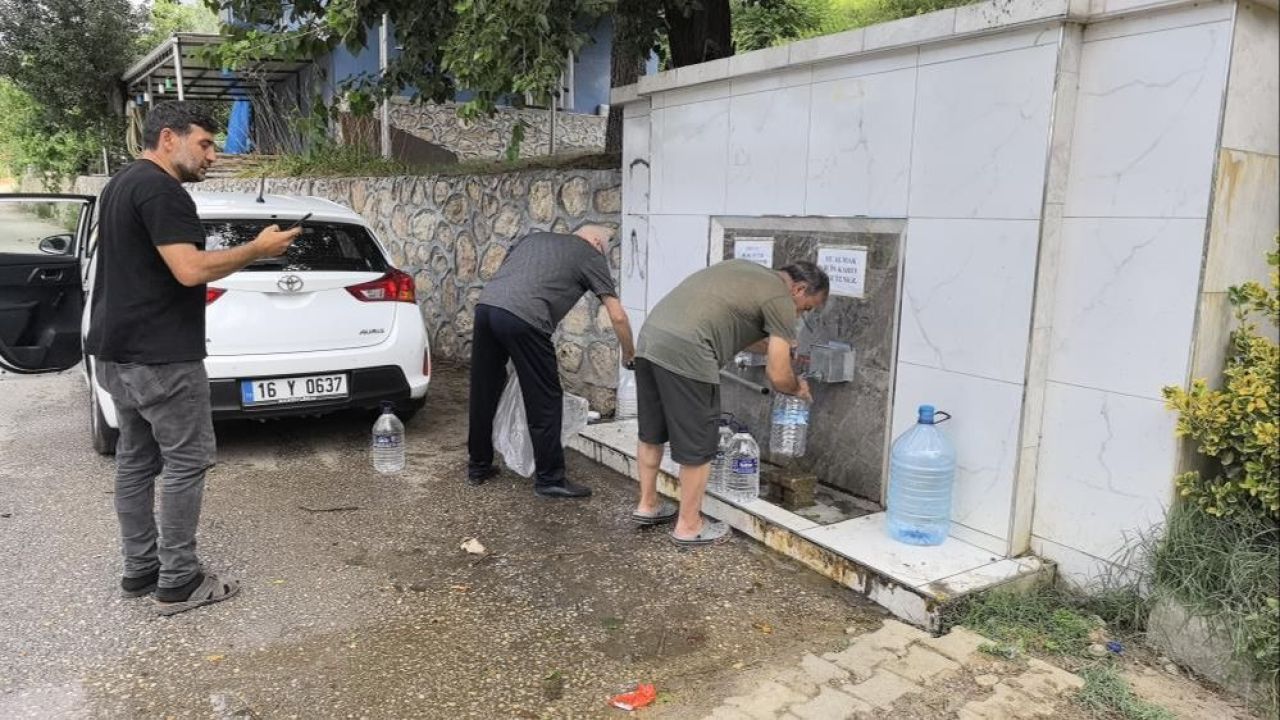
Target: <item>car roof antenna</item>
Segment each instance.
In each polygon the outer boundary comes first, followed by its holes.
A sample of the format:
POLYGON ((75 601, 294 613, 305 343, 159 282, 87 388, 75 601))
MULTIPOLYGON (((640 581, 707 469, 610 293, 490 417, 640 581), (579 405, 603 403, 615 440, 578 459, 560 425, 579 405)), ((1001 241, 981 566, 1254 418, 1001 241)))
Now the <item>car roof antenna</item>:
POLYGON ((260 179, 259 192, 255 202, 259 203, 265 203, 264 195, 265 187, 266 175, 264 174, 260 179))

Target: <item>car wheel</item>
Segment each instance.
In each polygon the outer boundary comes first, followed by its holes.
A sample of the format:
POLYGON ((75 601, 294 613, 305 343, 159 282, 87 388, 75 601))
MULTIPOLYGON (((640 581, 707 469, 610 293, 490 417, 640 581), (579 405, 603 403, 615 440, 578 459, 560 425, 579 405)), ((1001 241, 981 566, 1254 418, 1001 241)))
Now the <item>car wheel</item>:
POLYGON ((96 383, 91 374, 89 391, 90 397, 90 413, 92 444, 95 451, 100 454, 109 456, 115 454, 119 433, 118 429, 109 426, 103 414, 96 389, 96 383))

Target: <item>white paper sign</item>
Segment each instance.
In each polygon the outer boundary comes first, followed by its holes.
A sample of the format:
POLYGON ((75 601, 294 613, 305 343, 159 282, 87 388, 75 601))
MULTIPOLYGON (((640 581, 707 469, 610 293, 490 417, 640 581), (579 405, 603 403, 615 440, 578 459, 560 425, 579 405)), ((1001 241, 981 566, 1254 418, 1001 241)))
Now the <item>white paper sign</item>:
POLYGON ((821 247, 818 251, 817 264, 829 275, 832 295, 855 298, 863 298, 865 289, 865 275, 868 250, 864 247, 850 248, 821 247))
POLYGON ((737 237, 734 242, 734 258, 748 260, 769 268, 773 266, 773 253, 774 239, 765 237, 737 237))

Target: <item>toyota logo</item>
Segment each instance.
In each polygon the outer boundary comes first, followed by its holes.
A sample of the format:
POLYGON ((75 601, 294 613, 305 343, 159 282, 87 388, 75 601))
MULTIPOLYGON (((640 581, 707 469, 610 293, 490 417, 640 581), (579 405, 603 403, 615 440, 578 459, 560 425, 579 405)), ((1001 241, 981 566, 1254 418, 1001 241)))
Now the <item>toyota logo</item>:
POLYGON ((304 284, 302 279, 299 276, 292 274, 282 276, 277 282, 277 286, 284 292, 289 293, 294 293, 298 292, 302 289, 304 284))

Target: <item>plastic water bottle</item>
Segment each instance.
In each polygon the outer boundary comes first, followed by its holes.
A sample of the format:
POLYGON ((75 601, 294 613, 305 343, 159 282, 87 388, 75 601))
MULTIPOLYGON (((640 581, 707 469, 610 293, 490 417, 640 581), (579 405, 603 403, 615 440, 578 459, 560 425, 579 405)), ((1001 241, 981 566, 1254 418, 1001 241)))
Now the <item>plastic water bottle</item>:
POLYGON ((918 423, 895 440, 891 453, 887 516, 887 533, 896 540, 911 545, 939 545, 946 539, 949 531, 952 490, 956 465, 956 452, 951 442, 935 423, 935 407, 922 404, 918 410, 918 423))
POLYGON ((619 375, 617 393, 616 419, 624 419, 636 417, 638 413, 638 400, 636 380, 634 371, 622 368, 619 375))
POLYGON ((746 427, 741 426, 738 432, 730 438, 726 461, 727 465, 724 496, 731 501, 742 504, 758 499, 759 491, 759 446, 746 427))
POLYGON ((727 457, 731 441, 735 433, 729 420, 721 418, 718 422, 718 442, 716 455, 711 464, 711 473, 708 485, 708 489, 722 496, 726 493, 727 481, 727 457))
POLYGON ((404 425, 394 413, 394 403, 385 400, 381 405, 381 414, 375 422, 372 433, 372 457, 375 471, 384 474, 391 474, 401 471, 405 466, 404 425))
POLYGON ((774 457, 793 458, 804 456, 807 445, 807 428, 809 420, 809 403, 799 396, 782 394, 775 394, 774 398, 770 439, 770 452, 774 457))

